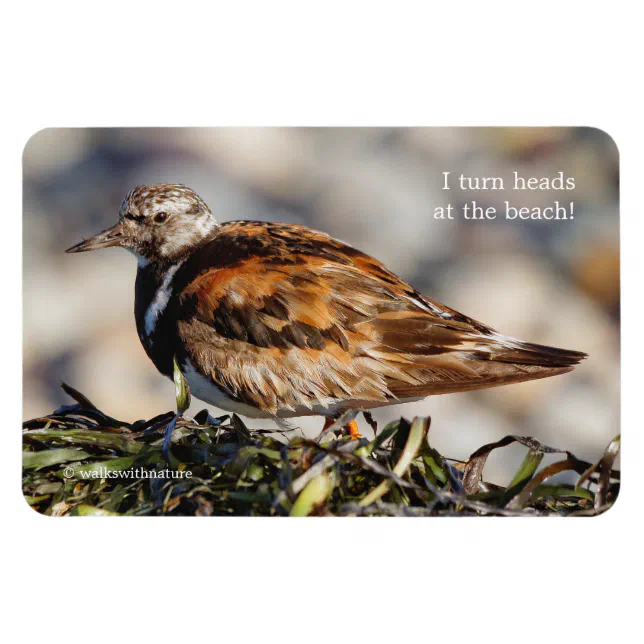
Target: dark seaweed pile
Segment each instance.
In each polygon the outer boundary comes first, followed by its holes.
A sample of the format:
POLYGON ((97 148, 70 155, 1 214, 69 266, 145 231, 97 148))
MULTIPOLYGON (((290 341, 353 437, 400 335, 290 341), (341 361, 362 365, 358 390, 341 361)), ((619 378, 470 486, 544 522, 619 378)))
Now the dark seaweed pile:
MULTIPOLYGON (((381 429, 373 440, 356 440, 330 433, 319 442, 270 430, 249 430, 237 415, 212 418, 205 409, 192 419, 171 412, 132 424, 112 418, 95 407, 86 397, 63 383, 63 388, 77 403, 56 410, 52 415, 24 422, 23 487, 26 500, 36 511, 53 516, 115 515, 370 516, 490 516, 592 516, 603 512, 613 504, 619 492, 619 472, 612 468, 621 444, 618 435, 595 464, 582 461, 567 451, 551 448, 531 438, 509 436, 480 448, 464 463, 445 458, 429 442, 430 418, 416 417, 411 423, 402 418, 381 429), (489 453, 518 442, 528 451, 519 469, 506 487, 485 483, 483 473, 489 453), (164 452, 164 437, 168 424, 175 421, 170 450, 164 452), (539 468, 545 453, 562 455, 555 463, 539 468), (565 471, 574 472, 575 484, 556 482, 565 471)), ((189 394, 181 377, 177 381, 177 402, 180 412, 188 408, 189 394)))

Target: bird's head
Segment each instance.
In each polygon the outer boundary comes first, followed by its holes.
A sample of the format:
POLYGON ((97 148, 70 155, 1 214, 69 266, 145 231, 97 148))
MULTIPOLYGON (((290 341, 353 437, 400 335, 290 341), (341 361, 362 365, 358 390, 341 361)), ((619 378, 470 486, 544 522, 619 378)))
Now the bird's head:
POLYGON ((145 186, 139 186, 131 191, 120 207, 118 224, 67 249, 68 253, 84 252, 114 246, 120 246, 129 250, 135 254, 141 264, 150 262, 165 264, 178 261, 206 240, 211 238, 217 231, 218 225, 214 216, 208 207, 195 192, 181 184, 157 184, 145 186))

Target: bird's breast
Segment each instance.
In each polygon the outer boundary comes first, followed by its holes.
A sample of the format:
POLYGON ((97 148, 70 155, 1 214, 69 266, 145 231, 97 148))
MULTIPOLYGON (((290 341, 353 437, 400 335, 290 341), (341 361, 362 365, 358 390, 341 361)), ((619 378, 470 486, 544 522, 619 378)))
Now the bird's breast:
POLYGON ((173 371, 173 358, 176 352, 176 323, 172 311, 172 302, 175 295, 173 285, 174 276, 180 264, 171 267, 161 275, 157 275, 149 267, 139 268, 137 275, 135 290, 135 316, 137 331, 141 342, 148 356, 160 372, 168 377, 172 377, 173 371))

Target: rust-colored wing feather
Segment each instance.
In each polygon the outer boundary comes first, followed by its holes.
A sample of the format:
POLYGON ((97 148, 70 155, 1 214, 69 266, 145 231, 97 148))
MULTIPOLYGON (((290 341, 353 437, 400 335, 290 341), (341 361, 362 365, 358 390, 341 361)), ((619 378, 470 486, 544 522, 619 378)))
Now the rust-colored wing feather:
POLYGON ((185 273, 192 275, 191 281, 181 285, 178 324, 189 359, 231 397, 272 414, 283 412, 314 413, 334 407, 372 408, 400 400, 500 385, 568 372, 585 354, 521 342, 501 335, 489 327, 422 296, 376 260, 324 234, 301 226, 255 222, 233 222, 224 225, 216 238, 193 257, 185 273))

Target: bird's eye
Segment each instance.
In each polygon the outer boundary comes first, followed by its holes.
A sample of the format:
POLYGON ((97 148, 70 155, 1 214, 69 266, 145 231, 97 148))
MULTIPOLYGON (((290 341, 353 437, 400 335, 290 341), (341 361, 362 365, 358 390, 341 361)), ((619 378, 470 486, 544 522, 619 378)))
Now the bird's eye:
POLYGON ((153 218, 155 223, 162 223, 167 220, 168 216, 169 215, 165 212, 161 211, 161 212, 156 213, 153 218))

